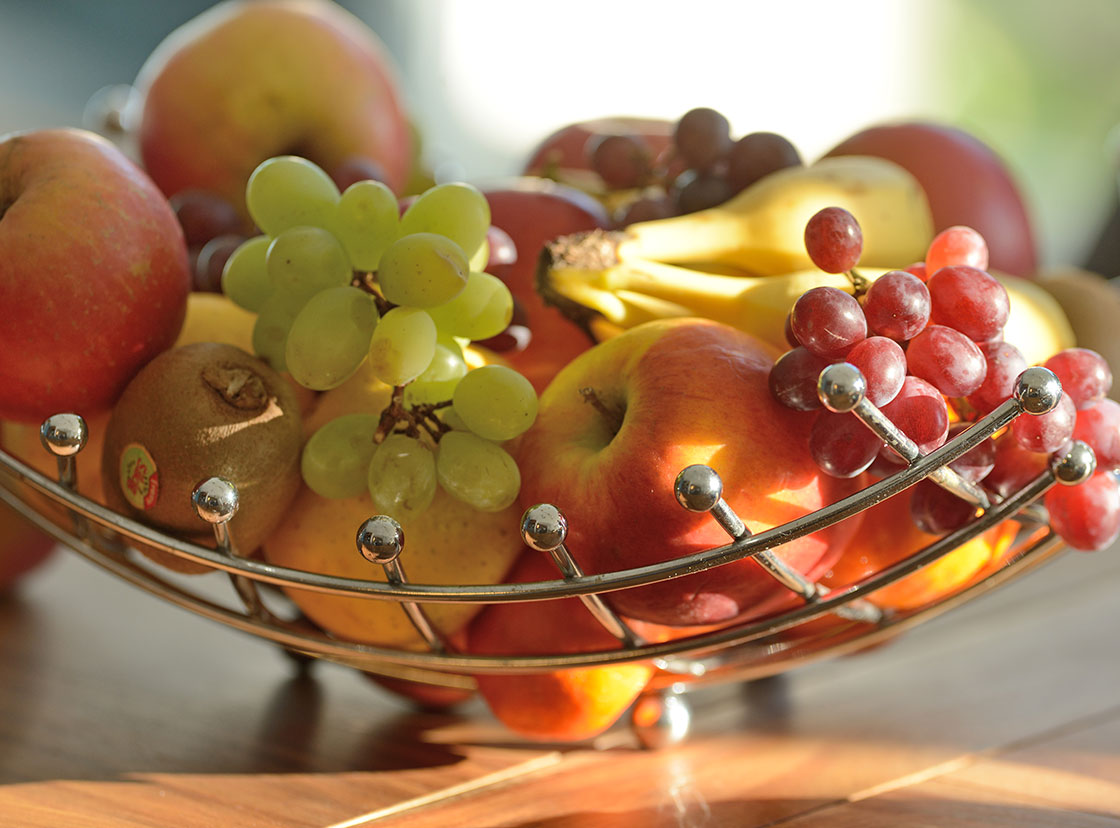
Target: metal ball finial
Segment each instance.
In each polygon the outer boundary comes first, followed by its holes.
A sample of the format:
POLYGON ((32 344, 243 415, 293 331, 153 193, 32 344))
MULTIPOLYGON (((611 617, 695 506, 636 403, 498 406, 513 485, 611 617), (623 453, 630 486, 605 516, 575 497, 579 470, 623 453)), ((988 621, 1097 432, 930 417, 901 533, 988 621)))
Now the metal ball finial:
POLYGON ((57 457, 67 457, 76 455, 86 444, 88 437, 88 430, 84 419, 79 415, 71 413, 62 413, 53 415, 43 422, 40 428, 40 436, 41 442, 45 449, 57 457))
POLYGON ((196 486, 191 495, 191 500, 196 512, 201 519, 212 524, 223 524, 232 519, 239 506, 239 494, 234 484, 220 477, 211 477, 196 486))
POLYGON ((566 518, 558 508, 550 504, 537 504, 526 510, 521 521, 521 534, 526 545, 535 550, 548 552, 558 548, 565 542, 568 527, 566 518))
POLYGON ((818 380, 818 395, 822 403, 828 410, 838 413, 850 412, 862 401, 866 393, 866 381, 859 369, 850 363, 840 362, 828 366, 822 370, 818 380))
POLYGON ((1034 366, 1028 368, 1019 375, 1014 388, 1014 396, 1026 412, 1035 415, 1047 413, 1056 407, 1062 395, 1061 383, 1053 372, 1041 366, 1034 366))
POLYGON ((631 713, 631 726, 642 747, 649 749, 662 749, 682 742, 687 736, 690 729, 692 716, 690 706, 682 695, 671 690, 645 692, 636 702, 631 713))
POLYGON ((386 565, 396 560, 402 551, 404 543, 404 535, 403 530, 397 521, 385 515, 378 515, 366 520, 358 530, 356 538, 357 546, 363 557, 375 564, 386 565))
POLYGON ((674 489, 676 498, 682 507, 691 512, 708 512, 717 504, 722 495, 722 481, 719 475, 709 466, 701 464, 694 464, 683 469, 676 478, 674 489))
POLYGON ((1058 482, 1064 485, 1077 485, 1087 480, 1094 474, 1096 467, 1096 459, 1092 448, 1083 441, 1073 441, 1065 453, 1052 459, 1051 467, 1058 482))

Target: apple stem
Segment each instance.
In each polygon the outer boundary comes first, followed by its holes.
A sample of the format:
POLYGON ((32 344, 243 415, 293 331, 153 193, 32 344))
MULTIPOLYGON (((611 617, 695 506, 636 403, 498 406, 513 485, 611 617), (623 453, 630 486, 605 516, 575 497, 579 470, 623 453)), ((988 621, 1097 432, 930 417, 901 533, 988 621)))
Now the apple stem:
POLYGON ((609 408, 603 401, 596 390, 590 387, 582 387, 579 392, 585 401, 594 407, 608 422, 612 435, 618 433, 621 429, 624 418, 623 413, 617 410, 609 408))

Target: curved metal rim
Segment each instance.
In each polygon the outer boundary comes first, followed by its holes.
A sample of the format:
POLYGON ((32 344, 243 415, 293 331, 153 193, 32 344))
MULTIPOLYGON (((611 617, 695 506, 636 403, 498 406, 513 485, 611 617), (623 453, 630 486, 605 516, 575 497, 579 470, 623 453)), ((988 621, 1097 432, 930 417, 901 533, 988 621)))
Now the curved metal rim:
MULTIPOLYGON (((42 529, 90 561, 135 586, 180 607, 297 652, 379 673, 379 665, 389 665, 387 672, 414 671, 456 675, 539 672, 578 667, 601 666, 638 661, 664 662, 678 656, 698 657, 717 652, 726 658, 734 650, 814 619, 904 577, 986 530, 977 521, 932 543, 897 564, 816 601, 781 614, 694 637, 636 647, 572 654, 497 656, 405 651, 337 640, 325 634, 313 634, 264 622, 184 590, 128 559, 123 552, 108 553, 27 507, 19 509, 42 529)), ((714 666, 710 671, 677 675, 665 681, 702 681, 735 669, 743 678, 769 675, 845 649, 857 649, 963 602, 1022 572, 1026 561, 1055 552, 1061 546, 1052 531, 1048 531, 980 581, 912 612, 886 614, 878 624, 864 626, 865 634, 835 643, 837 647, 811 646, 812 638, 791 643, 785 658, 780 647, 745 667, 714 666)), ((989 511, 1004 520, 1053 484, 1053 474, 1044 474, 1013 497, 989 511)), ((19 508, 23 503, 15 494, 0 486, 0 500, 19 508)), ((450 679, 455 686, 470 686, 450 679)), ((837 636, 835 629, 827 637, 837 636)))
MULTIPOLYGON (((1018 402, 1011 398, 951 441, 898 472, 836 502, 787 523, 721 546, 664 562, 601 574, 575 576, 569 579, 509 584, 442 585, 412 583, 394 584, 372 580, 345 578, 273 565, 262 561, 235 557, 163 534, 94 502, 62 486, 0 449, 0 468, 80 516, 135 540, 189 561, 272 585, 333 594, 397 601, 490 603, 544 600, 620 590, 693 574, 739 560, 821 530, 851 517, 916 484, 935 469, 950 463, 1011 422, 1023 411, 1018 402)), ((1000 504, 971 525, 982 531, 1010 514, 1000 504)))

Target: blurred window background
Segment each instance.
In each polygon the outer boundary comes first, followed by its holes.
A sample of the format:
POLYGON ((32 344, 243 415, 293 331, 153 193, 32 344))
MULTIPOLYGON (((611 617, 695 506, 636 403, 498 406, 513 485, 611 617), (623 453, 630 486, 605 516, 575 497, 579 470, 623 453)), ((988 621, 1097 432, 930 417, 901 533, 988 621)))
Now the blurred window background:
MULTIPOLYGON (((962 126, 1001 153, 1018 179, 1034 216, 1043 263, 1084 263, 1116 205, 1120 110, 1120 5, 1114 0, 1073 0, 1061 5, 1038 0, 794 0, 784 3, 645 0, 568 0, 563 4, 486 0, 349 0, 341 3, 378 32, 399 65, 403 91, 426 146, 427 158, 441 179, 481 180, 517 172, 535 142, 565 123, 613 115, 639 115, 675 119, 694 106, 711 106, 728 115, 735 135, 761 130, 783 133, 810 160, 860 128, 888 120, 925 118, 962 126)), ((173 29, 212 4, 200 0, 0 0, 0 132, 81 123, 86 101, 102 86, 130 82, 150 52, 173 29)))

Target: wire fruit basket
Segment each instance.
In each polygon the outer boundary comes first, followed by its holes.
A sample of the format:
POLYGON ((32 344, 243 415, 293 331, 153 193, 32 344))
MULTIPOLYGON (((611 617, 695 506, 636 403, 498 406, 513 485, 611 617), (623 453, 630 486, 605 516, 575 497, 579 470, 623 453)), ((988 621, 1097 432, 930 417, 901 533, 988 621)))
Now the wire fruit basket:
POLYGON ((372 516, 355 529, 355 552, 384 570, 385 581, 345 578, 273 565, 239 553, 230 542, 229 523, 237 511, 237 484, 217 477, 200 482, 191 495, 199 519, 213 525, 216 549, 157 531, 77 494, 78 459, 87 437, 85 421, 75 414, 55 414, 39 429, 43 446, 57 458, 58 476, 54 480, 12 455, 0 450, 0 498, 74 552, 125 581, 181 608, 274 643, 300 659, 323 659, 380 675, 469 690, 479 674, 541 672, 642 661, 655 665, 654 678, 634 708, 631 724, 642 746, 657 747, 683 740, 689 728, 688 690, 716 682, 745 681, 774 675, 820 658, 853 652, 890 638, 1036 567, 1064 548, 1038 500, 1052 485, 1076 485, 1094 474, 1096 463, 1091 447, 1075 440, 1048 468, 1012 495, 1002 499, 957 475, 948 465, 1020 417, 1052 411, 1062 394, 1059 379, 1045 367, 1028 368, 1017 381, 1013 396, 941 447, 926 455, 865 397, 866 383, 855 366, 839 362, 823 370, 817 388, 826 409, 854 414, 907 463, 900 470, 847 497, 777 527, 753 535, 723 499, 719 471, 705 466, 688 466, 676 477, 675 496, 683 509, 708 513, 730 537, 727 544, 666 562, 599 574, 585 574, 579 564, 579 549, 568 550, 562 504, 536 504, 525 511, 520 528, 524 543, 555 561, 559 578, 529 583, 436 585, 409 582, 406 573, 408 554, 401 526, 387 516, 372 516), (848 519, 927 478, 977 507, 977 518, 898 561, 844 588, 831 590, 790 568, 772 552, 782 544, 848 519), (801 600, 790 610, 669 641, 648 642, 609 607, 610 592, 698 572, 750 557, 801 600), (424 606, 440 602, 490 603, 557 599, 576 596, 621 646, 592 652, 494 656, 457 652, 430 622, 424 606), (373 646, 339 639, 305 619, 278 587, 398 603, 428 646, 422 651, 373 646), (873 593, 929 565, 1005 520, 1018 524, 1011 548, 965 584, 920 606, 904 610, 881 608, 873 593), (230 589, 207 590, 197 578, 183 579, 139 555, 139 544, 226 574, 230 589), (829 624, 811 623, 829 615, 829 624))

